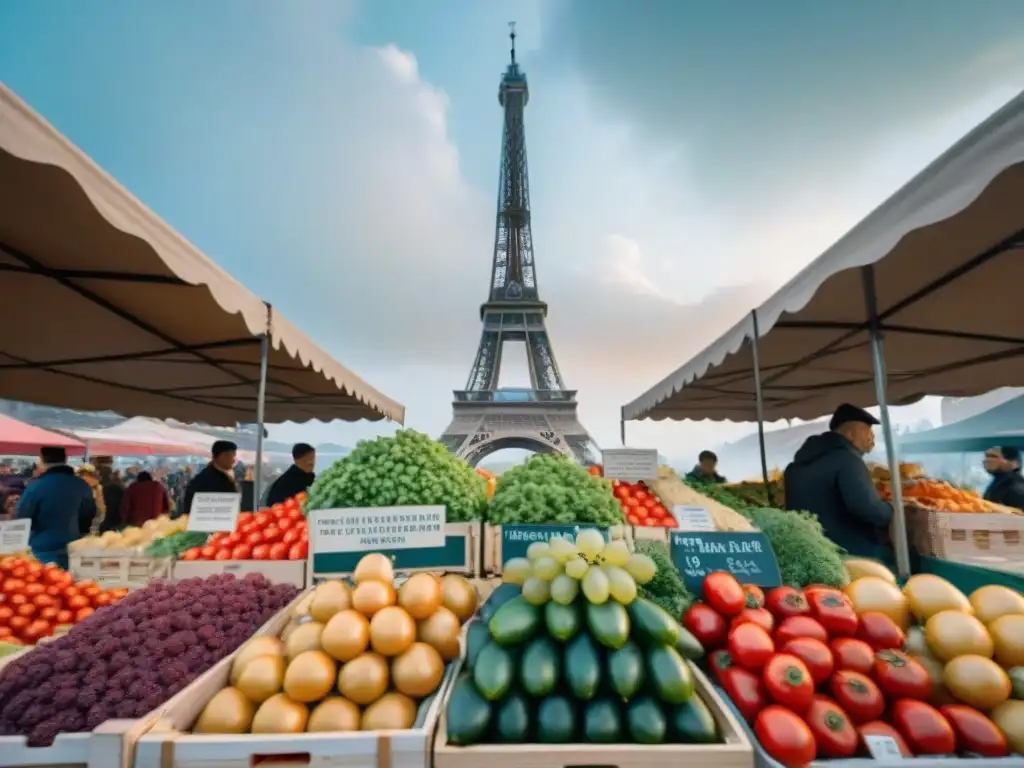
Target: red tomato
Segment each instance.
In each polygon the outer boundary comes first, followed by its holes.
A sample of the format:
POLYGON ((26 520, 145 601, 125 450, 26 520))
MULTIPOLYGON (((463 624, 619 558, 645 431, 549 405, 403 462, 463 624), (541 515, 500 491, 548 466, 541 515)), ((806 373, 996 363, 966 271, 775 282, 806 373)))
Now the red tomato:
POLYGON ((261 511, 255 515, 254 521, 257 526, 261 529, 270 524, 274 518, 274 514, 268 511, 261 511))
POLYGON ((14 606, 21 606, 27 604, 29 601, 26 595, 19 593, 9 594, 6 596, 7 602, 14 606))
POLYGON ((732 658, 728 651, 719 649, 711 652, 708 658, 708 665, 711 672, 715 679, 721 682, 724 671, 735 666, 732 658))
POLYGON ((835 670, 851 670, 867 675, 872 671, 874 660, 874 650, 866 642, 850 638, 838 638, 832 642, 831 649, 835 662, 835 670))
POLYGON ((42 584, 29 582, 25 586, 23 591, 27 596, 32 597, 45 593, 46 586, 42 584))
POLYGON ((232 559, 232 549, 225 547, 218 549, 215 555, 214 560, 219 561, 227 561, 232 559))
POLYGON ((205 560, 212 560, 216 553, 216 547, 208 545, 201 547, 201 558, 205 560))
POLYGON ((284 560, 288 559, 289 545, 282 542, 278 542, 270 546, 269 551, 269 560, 284 560))
POLYGON ((751 584, 743 584, 742 587, 746 595, 746 607, 751 608, 763 608, 765 604, 765 595, 761 587, 751 584))
POLYGON ((885 700, 877 685, 866 675, 848 670, 835 672, 830 682, 829 689, 834 699, 853 721, 858 724, 879 719, 885 710, 885 700))
POLYGON ((14 615, 14 610, 10 607, 5 605, 0 605, 0 625, 4 625, 14 615))
POLYGON ((763 682, 759 676, 739 667, 732 667, 722 671, 720 679, 722 687, 743 718, 752 723, 759 713, 769 704, 763 682))
POLYGON ((811 607, 812 615, 826 630, 832 636, 852 637, 856 634, 858 627, 858 618, 849 599, 839 591, 822 589, 809 594, 807 598, 811 607))
POLYGON ((24 603, 26 604, 19 605, 16 610, 17 615, 31 618, 36 614, 38 610, 37 606, 31 603, 24 603))
POLYGON ((730 624, 730 628, 734 628, 739 625, 745 623, 753 623, 763 628, 766 632, 771 633, 774 627, 774 617, 766 609, 760 608, 753 608, 747 607, 742 610, 739 615, 733 618, 730 624))
POLYGON ((932 683, 930 674, 919 662, 901 651, 891 650, 883 650, 876 654, 873 666, 873 677, 884 694, 894 699, 907 698, 925 700, 932 694, 932 683))
POLYGON ((263 544, 258 544, 252 548, 252 559, 257 560, 267 560, 269 556, 269 545, 263 544))
POLYGON ((827 644, 829 640, 828 634, 819 622, 807 616, 793 616, 783 620, 775 632, 775 640, 777 645, 781 646, 786 644, 791 640, 803 637, 809 637, 827 644))
POLYGON ((739 666, 754 672, 760 671, 774 654, 775 647, 770 635, 763 627, 752 623, 745 623, 735 626, 730 632, 728 638, 728 646, 729 654, 739 666))
POLYGON ((289 550, 288 557, 289 560, 302 560, 308 557, 308 541, 304 539, 292 545, 289 550))
POLYGON ((73 621, 74 615, 71 610, 60 610, 56 617, 56 623, 58 626, 62 625, 69 624, 73 621))
POLYGON ((807 712, 814 695, 814 682, 806 665, 796 656, 780 653, 771 658, 764 668, 763 679, 768 696, 777 703, 799 713, 807 712))
POLYGON ((782 707, 773 705, 766 708, 757 717, 754 727, 754 731, 760 744, 770 756, 787 768, 798 768, 806 765, 813 761, 818 751, 814 736, 806 723, 794 713, 782 707))
POLYGON ((815 696, 805 718, 817 745, 817 758, 850 758, 857 753, 859 739, 858 733, 846 713, 832 700, 823 696, 815 696))
POLYGON ((908 699, 900 699, 891 706, 889 719, 901 734, 915 755, 953 755, 956 750, 956 737, 952 726, 940 712, 927 703, 908 699))
POLYGON ((101 591, 99 587, 94 585, 90 585, 82 590, 82 594, 91 600, 93 600, 101 591))
POLYGON ((1004 757, 1009 755, 1007 740, 1001 729, 989 718, 972 707, 964 705, 945 705, 940 708, 940 712, 950 724, 954 731, 959 751, 973 753, 989 758, 1004 757))
POLYGON ((249 546, 254 547, 263 543, 264 540, 263 535, 260 531, 253 531, 246 537, 246 542, 249 546))
POLYGON ((34 622, 22 630, 21 634, 21 638, 25 643, 30 645, 38 643, 43 637, 47 637, 52 634, 52 628, 45 622, 34 622))
POLYGON ((285 518, 295 520, 304 520, 301 508, 299 506, 295 506, 286 510, 285 518))
POLYGON ((94 607, 101 607, 109 604, 115 599, 112 594, 105 593, 101 593, 94 598, 94 607))
POLYGON ((282 532, 286 532, 294 526, 297 521, 293 518, 286 515, 276 521, 276 525, 282 532))
POLYGON ((803 661, 809 672, 815 685, 819 685, 825 682, 832 674, 834 667, 834 657, 828 646, 818 640, 811 638, 795 638, 780 649, 782 653, 793 655, 803 661))
POLYGON ((57 604, 57 599, 47 594, 44 593, 35 595, 32 599, 32 603, 39 608, 45 608, 57 604))
POLYGON ((283 535, 281 529, 275 524, 270 524, 262 532, 263 542, 268 543, 273 543, 279 540, 283 535))
POLYGON ((202 550, 198 547, 194 547, 183 552, 180 559, 187 561, 193 561, 199 559, 202 550))
MULTIPOLYGON (((642 525, 642 521, 635 515, 630 513, 626 515, 627 522, 631 525, 635 526, 642 525)), ((293 533, 290 530, 289 533, 293 533)))
POLYGON ((26 583, 23 579, 9 578, 3 581, 1 590, 3 595, 9 596, 9 595, 21 592, 26 587, 26 583))
POLYGON ((889 616, 876 612, 868 612, 860 615, 860 624, 856 634, 858 639, 865 641, 875 650, 902 649, 906 641, 905 633, 889 616))
POLYGON ((664 527, 671 528, 678 528, 678 523, 672 515, 666 515, 662 520, 664 527))
POLYGON ((246 560, 251 559, 251 547, 246 544, 239 544, 231 550, 231 560, 246 560))
POLYGON ((19 634, 30 625, 30 620, 23 616, 15 615, 8 620, 8 625, 14 633, 19 634))
POLYGON ((55 607, 46 607, 41 610, 39 614, 40 620, 56 623, 56 619, 61 612, 59 608, 55 607))
POLYGON ((9 627, 5 626, 0 626, 0 642, 9 642, 13 635, 13 631, 9 627))
POLYGON ((634 497, 639 501, 637 502, 642 502, 649 498, 649 495, 642 485, 637 484, 633 493, 634 497))
POLYGON ((782 586, 770 590, 765 597, 765 607, 775 616, 776 620, 781 621, 787 618, 797 616, 806 616, 810 614, 810 607, 804 595, 798 590, 791 587, 782 586))
POLYGON ((232 533, 224 538, 220 544, 221 547, 233 548, 242 542, 243 536, 239 533, 232 533))
POLYGON ((285 509, 284 504, 280 503, 277 503, 272 505, 270 509, 271 513, 275 516, 279 515, 283 513, 285 509))
POLYGON ((890 738, 896 743, 897 747, 904 758, 911 758, 913 754, 908 747, 905 741, 898 731, 890 725, 881 721, 875 720, 861 725, 857 727, 858 734, 860 738, 862 747, 861 752, 869 755, 866 745, 865 737, 872 736, 881 736, 890 738))
POLYGON ((241 527, 250 523, 254 516, 252 512, 241 512, 237 518, 236 527, 236 531, 240 531, 241 527))
POLYGON ((746 596, 740 584, 732 574, 725 571, 718 571, 708 574, 705 578, 703 584, 704 602, 723 615, 730 617, 738 615, 745 606, 746 596))
POLYGON ((83 607, 78 610, 75 614, 74 623, 80 622, 92 615, 95 610, 91 607, 83 607))
POLYGON ((300 493, 296 494, 295 499, 301 504, 305 502, 308 498, 308 493, 305 491, 301 491, 300 493))
POLYGON ((77 595, 67 600, 66 603, 69 609, 76 611, 89 606, 89 599, 83 595, 77 595))
POLYGON ((728 625, 723 616, 709 606, 702 603, 694 603, 683 616, 683 626, 694 635, 704 648, 708 650, 718 648, 724 645, 727 639, 728 625))

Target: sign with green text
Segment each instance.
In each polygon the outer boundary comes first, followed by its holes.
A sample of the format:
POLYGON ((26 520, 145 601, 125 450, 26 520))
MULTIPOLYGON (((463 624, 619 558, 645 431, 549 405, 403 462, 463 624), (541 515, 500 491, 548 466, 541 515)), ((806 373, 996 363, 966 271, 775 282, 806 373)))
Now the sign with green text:
POLYGON ((500 526, 500 548, 498 561, 503 565, 510 559, 526 557, 527 548, 533 543, 539 541, 546 541, 553 536, 560 536, 574 542, 576 536, 583 528, 595 528, 601 532, 607 542, 609 529, 590 525, 568 524, 510 524, 500 526))
POLYGON ((689 590, 696 595, 702 595, 703 580, 707 574, 717 571, 731 572, 741 583, 748 583, 767 588, 781 585, 781 575, 777 561, 767 536, 760 532, 711 532, 671 531, 670 536, 670 550, 672 559, 689 590))

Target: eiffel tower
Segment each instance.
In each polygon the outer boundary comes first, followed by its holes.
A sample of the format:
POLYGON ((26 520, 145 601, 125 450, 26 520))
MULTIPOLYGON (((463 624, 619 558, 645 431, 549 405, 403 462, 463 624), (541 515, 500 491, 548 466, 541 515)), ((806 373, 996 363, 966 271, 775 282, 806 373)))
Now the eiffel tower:
POLYGON ((600 460, 597 446, 577 418, 576 390, 565 389, 546 328, 547 304, 539 298, 531 232, 524 110, 529 98, 527 79, 515 59, 515 24, 510 24, 511 59, 499 86, 498 100, 505 112, 496 229, 489 299, 481 306, 482 333, 475 360, 464 390, 454 391, 453 420, 440 438, 448 449, 474 466, 491 453, 506 448, 519 448, 541 453, 562 453, 584 463, 600 460), (504 343, 511 341, 525 342, 530 379, 530 388, 498 388, 504 343))

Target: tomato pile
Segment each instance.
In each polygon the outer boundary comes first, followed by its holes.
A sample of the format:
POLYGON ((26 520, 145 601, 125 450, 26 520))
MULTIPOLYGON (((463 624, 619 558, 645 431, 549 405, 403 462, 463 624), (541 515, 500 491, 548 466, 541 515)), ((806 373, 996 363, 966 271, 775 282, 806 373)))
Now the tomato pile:
POLYGON ((942 666, 936 679, 925 658, 912 655, 903 626, 883 610, 857 610, 857 591, 821 586, 804 588, 778 587, 765 593, 757 586, 740 584, 730 573, 709 573, 703 584, 703 602, 696 603, 683 615, 683 625, 706 647, 709 671, 748 722, 767 754, 788 768, 805 765, 814 760, 868 755, 881 736, 889 748, 909 757, 916 755, 941 756, 971 753, 985 757, 1004 757, 1016 746, 1015 734, 1000 729, 996 711, 991 719, 972 705, 969 693, 956 698, 942 687, 942 666))
POLYGON ((303 492, 285 502, 257 512, 246 512, 239 514, 236 531, 211 534, 203 546, 190 548, 181 554, 181 560, 215 560, 222 561, 253 560, 305 560, 308 554, 308 528, 301 506, 307 495, 303 492))
POLYGON ((74 582, 70 573, 54 565, 44 565, 32 559, 15 556, 0 557, 0 642, 33 645, 43 638, 53 635, 58 627, 77 623, 92 615, 95 609, 115 602, 128 593, 127 589, 104 590, 91 581, 74 582))
POLYGON ((613 480, 613 493, 621 506, 629 524, 636 526, 676 528, 677 523, 673 516, 662 503, 658 496, 642 482, 631 483, 617 480, 613 480))

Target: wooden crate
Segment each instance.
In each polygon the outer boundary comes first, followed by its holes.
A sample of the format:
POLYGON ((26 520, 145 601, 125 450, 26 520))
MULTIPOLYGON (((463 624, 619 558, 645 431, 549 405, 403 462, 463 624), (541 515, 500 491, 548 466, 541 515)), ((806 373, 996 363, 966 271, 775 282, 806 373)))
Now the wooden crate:
MULTIPOLYGON (((482 576, 497 575, 501 573, 504 560, 502 550, 502 526, 486 524, 483 527, 483 534, 485 541, 482 570, 482 576)), ((613 527, 615 537, 625 540, 628 546, 632 549, 634 540, 634 530, 632 526, 623 525, 613 527)), ((591 524, 583 524, 585 528, 591 524)), ((645 529, 649 530, 660 530, 658 529, 645 529)), ((667 534, 662 534, 666 537, 667 542, 667 534)))
POLYGON ((706 676, 693 663, 687 662, 694 676, 696 693, 708 705, 723 735, 724 744, 674 744, 652 745, 622 744, 484 744, 465 747, 448 745, 444 714, 439 721, 434 741, 434 768, 575 768, 702 768, 713 765, 717 768, 754 768, 753 747, 742 726, 730 709, 715 691, 706 676))
POLYGON ((70 571, 76 580, 91 580, 101 587, 106 589, 119 588, 137 589, 145 586, 153 579, 170 578, 174 561, 173 558, 154 558, 139 554, 107 554, 97 555, 76 552, 70 555, 69 560, 70 571))
POLYGON ((909 541, 919 554, 950 560, 962 560, 966 558, 991 557, 1002 558, 1013 561, 1024 561, 1024 517, 997 513, 968 513, 942 512, 909 505, 905 508, 909 541))
MULTIPOLYGON (((50 747, 29 747, 25 736, 0 736, 0 765, 4 768, 130 768, 134 762, 135 745, 141 737, 157 724, 165 711, 181 705, 191 697, 193 689, 202 688, 207 677, 218 675, 221 669, 226 675, 230 668, 233 653, 212 667, 159 708, 141 718, 109 720, 91 732, 77 733, 60 733, 50 747)), ((262 626, 254 635, 278 634, 286 624, 294 607, 304 595, 299 596, 262 626)), ((14 654, 0 661, 0 671, 14 659, 20 658, 22 654, 14 654)), ((140 768, 157 768, 162 764, 158 761, 140 764, 140 768)))
POLYGON ((243 735, 191 734, 191 729, 205 705, 228 681, 233 654, 217 672, 190 686, 192 696, 166 708, 159 722, 140 740, 136 751, 135 768, 248 768, 257 764, 264 768, 304 765, 320 768, 429 768, 433 735, 459 663, 450 664, 438 690, 412 729, 393 731, 243 735))
POLYGON ((241 578, 251 573, 260 573, 273 583, 291 584, 301 589, 307 586, 307 561, 263 561, 255 560, 233 561, 187 561, 179 560, 174 563, 172 579, 179 581, 188 578, 206 578, 213 575, 228 573, 241 578))

